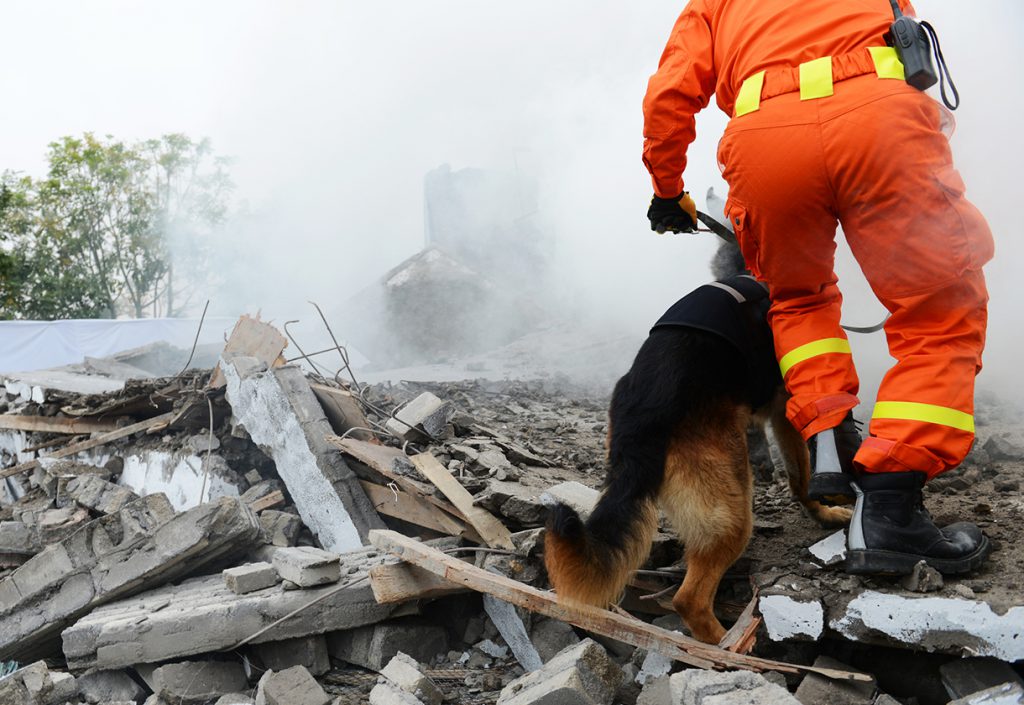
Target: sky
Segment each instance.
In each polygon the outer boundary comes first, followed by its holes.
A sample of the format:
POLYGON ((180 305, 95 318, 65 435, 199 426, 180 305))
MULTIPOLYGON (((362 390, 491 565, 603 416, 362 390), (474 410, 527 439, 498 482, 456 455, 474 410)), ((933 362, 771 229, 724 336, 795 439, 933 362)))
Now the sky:
MULTIPOLYGON (((211 139, 217 153, 232 156, 238 204, 248 214, 220 237, 218 266, 233 284, 229 292, 218 292, 211 309, 226 316, 259 309, 277 318, 310 318, 309 299, 336 306, 423 245, 423 176, 438 165, 519 170, 538 180, 541 219, 558 240, 554 269, 568 282, 563 294, 627 330, 641 332, 674 300, 707 278, 707 262, 716 245, 712 236, 653 236, 644 214, 651 188, 640 158, 643 92, 682 3, 654 0, 643 3, 522 0, 516 3, 451 0, 389 2, 228 0, 161 2, 88 1, 9 3, 0 32, 5 59, 0 64, 0 168, 41 174, 47 143, 60 136, 90 131, 131 141, 176 131, 211 139)), ((1024 161, 1024 139, 1017 127, 1024 104, 1024 78, 1012 72, 1024 64, 1024 7, 1016 0, 919 0, 916 11, 937 26, 946 58, 964 98, 952 147, 972 200, 984 211, 996 234, 998 257, 987 269, 991 289, 990 378, 1024 387, 1014 373, 1024 308, 1014 282, 1022 247, 1017 204, 1024 195, 1018 170, 1024 161)), ((715 163, 715 146, 727 119, 713 107, 701 114, 686 179, 695 194, 726 190, 715 163)), ((851 324, 873 323, 883 314, 848 255, 841 251, 838 267, 851 324)), ((873 366, 886 365, 882 336, 855 342, 873 366)))

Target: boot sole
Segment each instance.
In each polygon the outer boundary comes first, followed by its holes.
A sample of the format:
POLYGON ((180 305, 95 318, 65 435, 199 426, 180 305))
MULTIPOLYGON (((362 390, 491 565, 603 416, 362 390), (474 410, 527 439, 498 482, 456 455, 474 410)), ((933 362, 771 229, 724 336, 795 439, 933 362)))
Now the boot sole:
POLYGON ((850 476, 844 473, 836 472, 814 474, 810 477, 807 494, 808 498, 827 505, 839 505, 852 504, 855 500, 855 494, 850 484, 850 476))
POLYGON ((974 552, 960 559, 952 559, 932 558, 915 554, 910 554, 881 550, 865 549, 848 551, 844 571, 851 574, 890 575, 907 575, 912 573, 916 564, 923 560, 942 574, 951 575, 971 572, 983 563, 989 552, 991 542, 983 535, 981 544, 974 552))

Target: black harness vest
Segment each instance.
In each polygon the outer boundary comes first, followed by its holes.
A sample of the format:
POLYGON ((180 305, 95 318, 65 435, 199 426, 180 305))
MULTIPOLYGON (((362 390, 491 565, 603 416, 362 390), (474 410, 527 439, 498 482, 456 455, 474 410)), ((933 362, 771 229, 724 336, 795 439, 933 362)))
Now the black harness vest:
POLYGON ((685 296, 670 307, 652 328, 651 332, 666 327, 682 327, 702 330, 716 335, 730 343, 746 360, 749 374, 752 405, 757 408, 770 402, 782 380, 775 354, 772 334, 766 318, 770 303, 766 289, 751 276, 739 275, 701 286, 685 296))

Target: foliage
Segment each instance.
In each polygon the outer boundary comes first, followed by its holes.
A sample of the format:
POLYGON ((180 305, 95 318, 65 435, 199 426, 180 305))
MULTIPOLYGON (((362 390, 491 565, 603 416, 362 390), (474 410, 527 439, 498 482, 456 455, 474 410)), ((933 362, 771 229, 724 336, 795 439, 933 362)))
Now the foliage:
POLYGON ((65 137, 49 145, 47 176, 37 180, 6 173, 0 181, 0 241, 6 259, 1 258, 0 317, 38 319, 159 315, 172 316, 180 313, 190 302, 189 290, 206 276, 209 257, 206 235, 224 219, 232 185, 223 159, 215 157, 207 140, 194 141, 180 133, 131 145, 86 133, 81 138, 65 137))

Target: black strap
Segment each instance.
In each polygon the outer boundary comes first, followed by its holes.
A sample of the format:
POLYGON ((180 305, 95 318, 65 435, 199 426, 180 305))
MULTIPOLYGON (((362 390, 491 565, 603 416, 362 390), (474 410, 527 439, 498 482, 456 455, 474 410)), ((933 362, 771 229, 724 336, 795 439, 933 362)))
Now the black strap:
POLYGON ((920 24, 928 33, 932 42, 940 80, 940 94, 945 105, 951 110, 956 110, 960 103, 960 97, 950 74, 942 52, 936 32, 932 25, 926 21, 922 21, 920 24), (947 79, 955 101, 955 103, 951 103, 947 96, 946 89, 946 83, 947 79))

